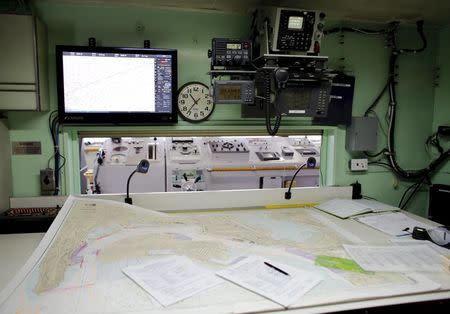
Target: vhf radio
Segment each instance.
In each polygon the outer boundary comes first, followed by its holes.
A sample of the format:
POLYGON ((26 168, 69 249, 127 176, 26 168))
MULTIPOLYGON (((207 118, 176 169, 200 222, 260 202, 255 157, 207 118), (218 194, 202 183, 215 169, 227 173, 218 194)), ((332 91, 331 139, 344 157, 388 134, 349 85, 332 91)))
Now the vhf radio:
POLYGON ((247 40, 236 39, 220 38, 212 38, 212 49, 208 51, 208 57, 211 58, 211 65, 214 66, 237 67, 244 67, 249 65, 251 61, 252 57, 252 49, 251 42, 247 40))

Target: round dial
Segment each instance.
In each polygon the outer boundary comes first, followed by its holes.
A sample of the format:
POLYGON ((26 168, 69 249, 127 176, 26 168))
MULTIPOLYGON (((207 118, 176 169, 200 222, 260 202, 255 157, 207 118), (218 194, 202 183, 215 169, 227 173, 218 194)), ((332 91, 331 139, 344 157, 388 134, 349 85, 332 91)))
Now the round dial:
POLYGON ((206 120, 212 113, 214 108, 214 104, 211 97, 209 93, 209 88, 205 84, 198 82, 189 82, 184 85, 179 89, 178 94, 178 111, 182 118, 188 121, 193 122, 198 122, 206 120))

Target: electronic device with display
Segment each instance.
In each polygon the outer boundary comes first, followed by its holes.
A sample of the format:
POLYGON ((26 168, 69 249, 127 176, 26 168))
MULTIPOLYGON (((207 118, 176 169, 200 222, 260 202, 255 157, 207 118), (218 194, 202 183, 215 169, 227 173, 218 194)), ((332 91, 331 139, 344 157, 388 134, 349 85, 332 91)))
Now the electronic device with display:
POLYGON ((326 117, 328 112, 328 104, 330 100, 331 80, 324 80, 310 84, 305 84, 297 86, 293 85, 279 91, 279 94, 277 99, 277 103, 280 108, 279 110, 284 114, 292 116, 326 117))
POLYGON ((249 65, 252 59, 252 46, 249 40, 236 39, 220 38, 212 38, 212 49, 208 50, 208 55, 211 59, 211 66, 233 66, 240 67, 249 65))
POLYGON ((253 104, 255 95, 255 85, 254 81, 248 80, 216 80, 213 84, 213 99, 214 103, 219 104, 253 104))
POLYGON ((264 25, 260 27, 264 30, 261 34, 260 56, 273 53, 287 53, 292 52, 296 54, 301 53, 307 53, 317 55, 320 51, 320 45, 323 34, 325 15, 323 12, 290 8, 272 8, 262 12, 259 22, 264 24, 267 20, 269 25, 264 25))
POLYGON ((56 46, 57 83, 58 93, 58 110, 60 122, 70 124, 137 124, 160 123, 177 123, 177 51, 172 49, 124 48, 72 46, 56 46))

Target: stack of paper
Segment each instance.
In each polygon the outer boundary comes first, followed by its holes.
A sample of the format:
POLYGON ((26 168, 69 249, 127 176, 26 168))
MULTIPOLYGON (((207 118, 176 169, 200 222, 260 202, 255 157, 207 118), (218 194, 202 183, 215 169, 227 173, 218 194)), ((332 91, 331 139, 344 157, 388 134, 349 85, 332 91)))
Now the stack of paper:
POLYGON ((393 236, 397 236, 408 235, 412 233, 413 229, 417 226, 422 228, 429 229, 433 227, 432 225, 426 224, 410 217, 400 212, 394 213, 385 213, 377 215, 366 216, 357 218, 355 220, 381 231, 393 236))
POLYGON ((378 212, 399 210, 398 208, 390 206, 374 200, 370 200, 362 199, 358 200, 346 199, 332 199, 332 200, 322 203, 314 207, 343 219, 362 214, 374 212, 378 212))
POLYGON ((321 281, 321 277, 314 273, 300 270, 284 264, 259 257, 251 256, 222 271, 217 272, 216 274, 234 283, 274 301, 286 307, 295 302, 303 295, 314 287, 321 281))
POLYGON ((427 245, 423 244, 418 245, 402 246, 375 246, 353 245, 343 245, 348 254, 365 270, 370 271, 393 272, 435 271, 443 271, 443 257, 427 245))
MULTIPOLYGON (((213 273, 200 267, 192 262, 189 258, 182 256, 165 257, 145 264, 124 268, 123 272, 150 294, 160 303, 164 306, 168 306, 219 284, 224 281, 213 273)), ((322 279, 319 275, 266 259, 261 257, 251 256, 240 261, 226 269, 215 274, 286 307, 293 303, 319 283, 322 279)))
POLYGON ((400 208, 389 205, 375 200, 367 199, 359 199, 357 200, 351 200, 354 202, 370 208, 371 212, 378 213, 378 212, 395 211, 400 210, 400 208))
POLYGON ((160 303, 164 306, 168 306, 219 284, 224 281, 214 275, 214 273, 204 269, 194 263, 188 258, 184 256, 172 256, 165 258, 159 259, 142 265, 126 267, 123 272, 154 297, 160 303))

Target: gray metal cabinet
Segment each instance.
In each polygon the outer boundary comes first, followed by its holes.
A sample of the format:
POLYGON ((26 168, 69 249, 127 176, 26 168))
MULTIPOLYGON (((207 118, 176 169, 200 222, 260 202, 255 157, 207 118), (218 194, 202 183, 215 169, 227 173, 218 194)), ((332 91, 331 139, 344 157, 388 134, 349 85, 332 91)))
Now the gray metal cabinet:
POLYGON ((28 15, 0 14, 0 41, 1 45, 0 52, 0 111, 5 110, 14 110, 45 111, 48 107, 47 42, 45 26, 34 16, 28 15))

